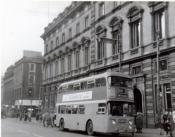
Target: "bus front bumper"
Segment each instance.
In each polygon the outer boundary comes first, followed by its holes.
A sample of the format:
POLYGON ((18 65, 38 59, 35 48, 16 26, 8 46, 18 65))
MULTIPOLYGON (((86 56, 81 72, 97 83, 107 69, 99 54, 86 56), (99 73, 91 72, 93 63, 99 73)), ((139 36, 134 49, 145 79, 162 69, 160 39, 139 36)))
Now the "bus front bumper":
POLYGON ((135 132, 135 125, 132 123, 127 123, 129 122, 125 123, 118 123, 114 121, 112 121, 111 123, 110 121, 108 128, 109 126, 108 131, 111 133, 131 133, 135 132))

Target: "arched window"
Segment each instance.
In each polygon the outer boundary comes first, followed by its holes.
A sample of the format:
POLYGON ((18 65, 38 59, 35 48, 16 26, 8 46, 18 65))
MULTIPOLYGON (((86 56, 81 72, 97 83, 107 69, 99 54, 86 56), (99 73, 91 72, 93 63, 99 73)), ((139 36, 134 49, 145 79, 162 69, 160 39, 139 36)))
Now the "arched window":
POLYGON ((73 45, 75 58, 75 67, 77 70, 80 66, 80 53, 79 46, 80 44, 76 42, 74 42, 73 45))
POLYGON ((97 42, 97 59, 100 60, 104 58, 105 56, 105 44, 101 39, 101 38, 106 37, 106 31, 107 29, 103 26, 99 26, 96 28, 97 42))
POLYGON ((99 17, 103 16, 104 14, 105 16, 105 3, 103 2, 102 1, 99 5, 99 17))
POLYGON ((59 46, 59 37, 56 37, 56 46, 59 46))
POLYGON ((84 64, 87 65, 89 64, 89 51, 90 39, 86 37, 83 37, 81 40, 82 46, 83 44, 84 54, 84 64))
POLYGON ((62 43, 65 43, 65 33, 63 33, 62 36, 62 43))
POLYGON ((67 63, 68 71, 71 71, 72 66, 71 68, 72 65, 71 56, 71 51, 68 46, 67 48, 66 46, 67 59, 67 63))
POLYGON ((122 48, 122 24, 123 20, 121 18, 115 17, 110 21, 109 25, 112 29, 112 38, 114 41, 113 40, 112 51, 112 55, 117 55, 120 51, 122 48))
POLYGON ((45 47, 45 53, 49 52, 48 51, 48 44, 46 44, 45 47))
POLYGON ((53 41, 51 41, 50 48, 50 50, 53 50, 53 41))
POLYGON ((62 51, 59 51, 60 59, 61 69, 61 73, 62 75, 65 71, 65 65, 64 56, 62 51))
POLYGON ((156 40, 157 35, 159 34, 160 39, 161 38, 165 38, 166 36, 166 24, 165 13, 167 6, 168 8, 168 3, 166 2, 149 2, 149 4, 148 4, 151 9, 152 19, 153 29, 152 33, 153 31, 153 40, 156 40))
POLYGON ((130 37, 131 49, 133 49, 141 45, 141 25, 142 17, 143 9, 140 7, 135 6, 131 8, 128 12, 127 16, 129 20, 130 30, 130 37))

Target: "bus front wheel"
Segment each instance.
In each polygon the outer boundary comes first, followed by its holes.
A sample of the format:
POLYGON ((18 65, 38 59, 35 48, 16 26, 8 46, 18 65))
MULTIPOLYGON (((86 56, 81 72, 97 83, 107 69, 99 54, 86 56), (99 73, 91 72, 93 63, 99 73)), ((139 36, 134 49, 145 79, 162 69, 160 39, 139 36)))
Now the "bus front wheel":
POLYGON ((86 130, 88 135, 92 136, 94 134, 93 129, 93 124, 91 120, 90 119, 87 123, 86 130))
POLYGON ((63 131, 64 129, 64 119, 60 119, 59 128, 60 131, 63 131))
POLYGON ((132 137, 134 137, 134 132, 131 133, 132 137))

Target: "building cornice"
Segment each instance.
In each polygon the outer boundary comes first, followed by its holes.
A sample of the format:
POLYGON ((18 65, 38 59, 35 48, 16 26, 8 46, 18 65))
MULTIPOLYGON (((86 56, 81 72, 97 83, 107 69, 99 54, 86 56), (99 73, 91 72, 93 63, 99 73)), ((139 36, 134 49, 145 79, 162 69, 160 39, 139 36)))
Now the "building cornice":
POLYGON ((45 39, 47 36, 48 34, 49 36, 52 31, 55 31, 55 29, 63 24, 63 22, 67 21, 67 17, 68 18, 77 11, 77 9, 84 5, 88 3, 91 3, 89 2, 86 1, 82 2, 72 2, 72 3, 69 7, 65 8, 65 10, 59 14, 57 18, 56 18, 50 23, 49 24, 45 29, 45 31, 41 36, 42 39, 45 39))

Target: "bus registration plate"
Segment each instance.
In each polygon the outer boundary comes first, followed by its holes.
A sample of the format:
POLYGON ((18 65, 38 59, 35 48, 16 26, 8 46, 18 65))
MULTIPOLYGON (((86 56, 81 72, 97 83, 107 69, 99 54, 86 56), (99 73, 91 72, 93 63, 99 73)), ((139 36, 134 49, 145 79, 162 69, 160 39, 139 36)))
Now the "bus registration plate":
POLYGON ((127 121, 127 119, 118 119, 118 122, 121 123, 126 123, 127 121))

